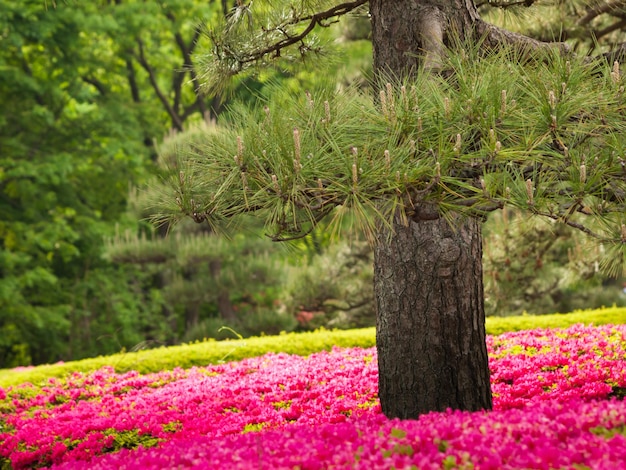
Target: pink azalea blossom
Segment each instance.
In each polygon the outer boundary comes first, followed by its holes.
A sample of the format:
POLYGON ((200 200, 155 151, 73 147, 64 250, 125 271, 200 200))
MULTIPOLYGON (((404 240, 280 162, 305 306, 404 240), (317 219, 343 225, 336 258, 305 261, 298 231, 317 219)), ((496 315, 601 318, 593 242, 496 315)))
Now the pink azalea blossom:
POLYGON ((535 330, 488 337, 494 411, 473 413, 461 412, 432 413, 415 420, 389 420, 382 415, 377 397, 376 349, 339 348, 305 357, 271 354, 230 363, 143 375, 133 372, 117 374, 109 367, 87 374, 76 373, 63 380, 53 379, 40 388, 28 384, 0 390, 0 463, 6 458, 15 469, 48 466, 65 469, 146 468, 290 468, 311 469, 334 468, 472 468, 491 469, 520 468, 570 468, 575 464, 596 468, 618 468, 626 459, 626 402, 622 399, 626 386, 626 325, 595 327, 578 325, 567 329, 535 330))

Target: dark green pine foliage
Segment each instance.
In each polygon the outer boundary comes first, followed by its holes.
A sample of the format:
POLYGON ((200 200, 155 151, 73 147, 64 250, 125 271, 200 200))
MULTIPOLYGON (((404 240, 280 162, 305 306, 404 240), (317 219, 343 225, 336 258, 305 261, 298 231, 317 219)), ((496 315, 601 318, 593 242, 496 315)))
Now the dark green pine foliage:
POLYGON ((550 54, 530 65, 507 50, 478 59, 476 50, 466 47, 463 55, 451 55, 443 66, 447 73, 440 77, 423 74, 413 81, 385 84, 377 97, 353 90, 292 95, 276 108, 272 99, 254 108, 234 107, 231 122, 200 148, 182 154, 170 182, 172 191, 161 207, 165 218, 187 217, 216 226, 242 213, 261 212, 274 241, 302 237, 326 217, 337 227, 346 214, 364 231, 372 234, 379 223, 388 223, 399 207, 408 215, 418 203, 433 202, 444 217, 453 212, 480 216, 508 206, 582 230, 605 245, 602 267, 611 274, 621 274, 624 264, 626 233, 625 209, 626 179, 623 156, 624 106, 624 82, 619 69, 600 62, 587 63, 550 54))

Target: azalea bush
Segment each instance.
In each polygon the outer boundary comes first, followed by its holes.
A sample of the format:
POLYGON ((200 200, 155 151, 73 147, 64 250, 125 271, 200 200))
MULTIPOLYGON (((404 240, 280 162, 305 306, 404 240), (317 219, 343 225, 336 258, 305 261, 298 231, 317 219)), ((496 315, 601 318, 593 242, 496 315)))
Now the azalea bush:
POLYGON ((431 413, 415 421, 388 420, 382 415, 377 397, 376 348, 338 348, 305 356, 271 353, 234 362, 141 375, 134 371, 118 374, 110 366, 91 373, 78 373, 37 386, 26 384, 0 389, 0 468, 29 468, 37 466, 92 469, 107 468, 402 468, 414 465, 420 468, 571 468, 575 463, 592 468, 618 467, 626 458, 626 325, 586 326, 578 324, 565 329, 535 329, 487 337, 495 411, 489 412, 461 412, 431 413))

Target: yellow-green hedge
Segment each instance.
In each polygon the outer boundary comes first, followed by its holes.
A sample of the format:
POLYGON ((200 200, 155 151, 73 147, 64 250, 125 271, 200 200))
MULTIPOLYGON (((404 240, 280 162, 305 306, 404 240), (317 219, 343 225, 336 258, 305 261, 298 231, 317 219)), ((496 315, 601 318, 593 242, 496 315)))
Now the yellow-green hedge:
MULTIPOLYGON (((365 329, 322 331, 302 333, 293 333, 236 340, 220 341, 213 340, 191 344, 134 352, 120 353, 114 355, 18 370, 0 370, 0 388, 27 382, 37 384, 52 377, 62 377, 73 372, 85 372, 112 365, 118 373, 136 369, 140 374, 172 369, 176 367, 186 368, 236 360, 262 355, 268 352, 283 352, 291 354, 306 355, 323 350, 330 350, 333 346, 352 347, 370 347, 375 345, 375 328, 365 329)), ((567 314, 557 314, 537 316, 529 315, 502 318, 498 317, 489 317, 486 322, 487 334, 497 335, 503 332, 537 328, 562 328, 579 323, 599 325, 626 323, 626 308, 614 308, 596 310, 580 311, 567 314)))
POLYGON ((493 335, 498 335, 506 332, 519 331, 537 328, 566 328, 575 324, 592 324, 597 326, 607 324, 622 324, 626 323, 626 308, 622 307, 613 307, 594 310, 581 310, 566 314, 532 315, 524 315, 512 317, 489 317, 486 321, 486 329, 488 334, 493 335))

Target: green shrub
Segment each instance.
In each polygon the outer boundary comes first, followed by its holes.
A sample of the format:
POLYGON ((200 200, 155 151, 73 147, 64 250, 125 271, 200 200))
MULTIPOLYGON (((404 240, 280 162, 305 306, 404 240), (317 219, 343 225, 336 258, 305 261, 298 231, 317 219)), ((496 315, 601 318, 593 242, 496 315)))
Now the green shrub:
POLYGON ((488 316, 511 316, 520 315, 525 311, 541 314, 559 311, 569 312, 583 308, 587 309, 616 304, 626 306, 626 297, 621 292, 621 282, 608 276, 599 269, 603 255, 599 246, 583 233, 564 224, 526 216, 518 211, 507 209, 490 214, 483 231, 483 258, 485 297, 485 311, 488 316))
POLYGON ((599 325, 606 324, 622 324, 626 323, 626 307, 615 307, 608 308, 603 308, 595 310, 580 310, 570 313, 564 314, 532 315, 526 314, 513 317, 488 317, 486 321, 487 334, 498 335, 507 332, 524 330, 538 328, 565 328, 578 323, 599 325))
POLYGON ((366 241, 353 241, 333 244, 322 253, 312 258, 305 266, 293 266, 288 275, 289 280, 285 285, 284 300, 288 312, 292 313, 299 323, 299 330, 313 330, 320 327, 331 328, 359 328, 375 325, 375 309, 372 279, 373 273, 373 253, 366 241))
MULTIPOLYGON (((333 346, 348 347, 371 347, 375 345, 375 329, 371 327, 361 329, 306 332, 302 333, 287 333, 271 336, 221 341, 211 340, 183 345, 129 353, 123 353, 79 361, 12 370, 0 370, 0 386, 5 387, 27 382, 37 384, 46 381, 51 377, 62 377, 73 372, 87 372, 106 366, 113 366, 117 372, 122 373, 131 370, 146 373, 172 369, 176 367, 186 368, 237 360, 249 357, 259 356, 269 352, 281 352, 306 356, 324 350, 330 350, 333 346)), ((579 323, 599 325, 604 324, 626 324, 626 308, 611 307, 597 310, 579 311, 568 314, 557 314, 536 316, 530 315, 503 318, 495 317, 488 318, 486 322, 487 334, 496 335, 508 331, 516 331, 535 328, 563 328, 579 323)))

